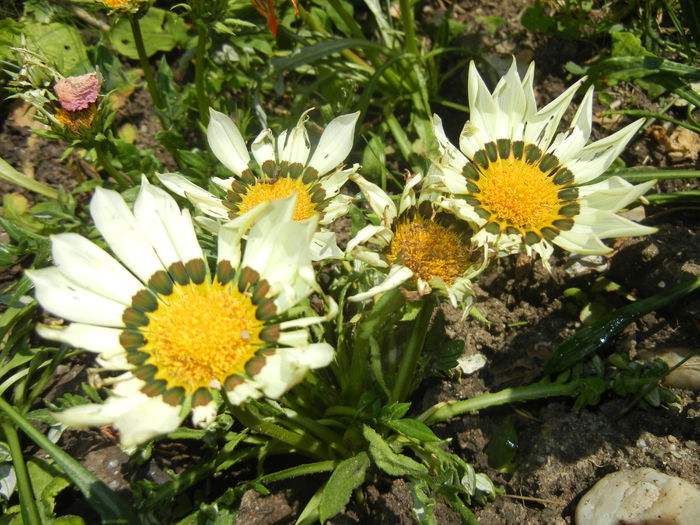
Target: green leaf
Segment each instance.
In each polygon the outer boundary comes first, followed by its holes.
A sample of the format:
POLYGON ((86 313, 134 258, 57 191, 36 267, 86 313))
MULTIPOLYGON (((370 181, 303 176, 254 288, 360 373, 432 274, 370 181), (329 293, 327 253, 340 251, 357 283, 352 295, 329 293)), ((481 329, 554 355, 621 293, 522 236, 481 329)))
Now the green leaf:
POLYGON ((545 364, 544 374, 552 374, 562 371, 580 361, 606 343, 609 339, 622 331, 629 323, 650 312, 660 309, 692 292, 700 287, 700 277, 674 287, 663 293, 636 302, 623 307, 590 326, 580 330, 571 337, 559 345, 545 364))
POLYGON ((351 38, 326 41, 317 44, 303 47, 286 57, 274 59, 272 61, 273 68, 279 73, 288 70, 294 69, 300 66, 310 64, 328 56, 352 48, 372 50, 378 52, 389 52, 386 48, 378 44, 363 39, 351 38))
POLYGON ((404 419, 392 420, 384 422, 384 425, 401 434, 409 438, 414 439, 420 442, 439 442, 443 440, 436 436, 428 426, 421 422, 414 419, 406 418, 404 419))
POLYGON ((88 60, 87 52, 79 31, 75 27, 55 22, 49 24, 35 23, 26 24, 23 29, 23 33, 27 39, 28 48, 32 51, 44 56, 60 73, 66 76, 84 73, 94 70, 88 60))
POLYGON ((427 474, 427 467, 404 455, 395 453, 384 439, 375 431, 367 425, 363 425, 363 434, 369 445, 369 453, 377 467, 392 476, 419 476, 427 474))
POLYGON ((511 417, 506 417, 500 425, 495 430, 490 440, 485 449, 490 465, 502 472, 510 470, 518 448, 518 439, 516 430, 511 417))
POLYGON ((46 452, 81 491, 91 506, 98 512, 104 523, 121 524, 137 523, 133 508, 128 504, 117 494, 111 490, 98 478, 63 450, 51 442, 17 411, 0 396, 0 409, 14 425, 24 432, 32 441, 46 452))
POLYGON ((320 509, 320 521, 324 522, 342 511, 342 510, 348 502, 354 490, 360 486, 365 480, 367 470, 370 465, 370 461, 367 453, 363 451, 357 455, 341 462, 336 468, 331 475, 321 494, 320 509))
MULTIPOLYGON (((146 53, 149 57, 159 51, 166 52, 170 51, 180 44, 186 43, 188 38, 186 26, 184 20, 173 13, 162 9, 151 7, 146 14, 139 21, 142 33, 146 35, 144 42, 146 53)), ((129 21, 127 17, 122 17, 112 27, 108 35, 108 39, 118 52, 132 59, 139 59, 138 54, 129 21)))

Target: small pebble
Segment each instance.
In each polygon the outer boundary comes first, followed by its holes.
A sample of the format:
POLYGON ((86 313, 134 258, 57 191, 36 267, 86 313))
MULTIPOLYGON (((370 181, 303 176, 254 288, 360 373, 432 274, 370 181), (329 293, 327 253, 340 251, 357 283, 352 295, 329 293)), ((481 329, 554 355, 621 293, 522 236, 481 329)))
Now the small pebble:
POLYGON ((610 474, 598 481, 589 492, 585 494, 577 506, 575 518, 575 525, 697 525, 700 514, 700 490, 692 484, 680 478, 667 475, 650 468, 642 468, 634 470, 621 471, 610 474))

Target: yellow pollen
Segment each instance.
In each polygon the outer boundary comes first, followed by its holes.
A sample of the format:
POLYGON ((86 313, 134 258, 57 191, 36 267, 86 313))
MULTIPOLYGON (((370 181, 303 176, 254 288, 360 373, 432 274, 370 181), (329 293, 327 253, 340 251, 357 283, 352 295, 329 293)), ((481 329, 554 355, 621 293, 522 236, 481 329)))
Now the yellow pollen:
POLYGON ((92 104, 84 110, 68 111, 62 108, 57 108, 54 116, 59 122, 63 126, 71 130, 72 132, 77 134, 82 126, 89 129, 91 126, 96 112, 96 108, 94 104, 92 104))
POLYGON ((460 235, 451 229, 417 215, 414 219, 403 221, 397 226, 386 258, 392 263, 396 261, 412 270, 416 276, 426 281, 439 276, 449 287, 457 277, 465 272, 468 267, 468 251, 460 235))
POLYGON ((146 363, 157 367, 156 379, 166 380, 168 389, 179 386, 191 393, 202 387, 208 388, 212 382, 222 384, 232 374, 243 371, 247 361, 252 358, 262 342, 259 336, 264 323, 255 317, 256 307, 247 295, 239 293, 236 287, 206 282, 200 285, 176 285, 172 294, 163 298, 168 304, 160 304, 157 310, 149 314, 149 323, 143 330, 147 343, 140 349, 150 355, 146 363))
POLYGON ((300 221, 311 217, 316 211, 315 203, 313 203, 307 187, 299 178, 294 178, 282 177, 273 182, 259 181, 247 188, 246 194, 242 196, 242 200, 238 205, 239 214, 243 214, 263 202, 280 199, 290 196, 295 190, 297 193, 297 202, 293 217, 294 221, 300 221))
POLYGON ((537 165, 529 164, 522 160, 509 158, 497 160, 484 169, 478 182, 480 192, 477 196, 485 209, 495 216, 497 220, 519 228, 533 228, 544 226, 557 217, 560 205, 558 194, 561 187, 555 184, 537 165))

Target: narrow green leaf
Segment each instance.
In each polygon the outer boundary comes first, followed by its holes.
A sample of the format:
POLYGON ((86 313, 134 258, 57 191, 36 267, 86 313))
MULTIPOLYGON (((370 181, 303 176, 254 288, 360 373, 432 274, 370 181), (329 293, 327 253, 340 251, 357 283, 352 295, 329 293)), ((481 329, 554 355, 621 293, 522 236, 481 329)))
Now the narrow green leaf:
POLYGON ((370 465, 370 461, 367 453, 363 451, 357 455, 341 462, 336 468, 331 475, 321 494, 320 509, 320 521, 324 522, 342 511, 350 499, 354 490, 360 486, 365 480, 367 470, 370 465))
POLYGON ((383 46, 367 40, 356 38, 347 38, 320 42, 322 43, 304 47, 288 56, 271 60, 273 67, 276 72, 281 72, 294 69, 300 66, 309 64, 333 54, 352 48, 365 49, 389 54, 391 52, 383 46))
POLYGON ((40 194, 51 199, 58 199, 58 192, 54 189, 47 186, 33 179, 18 171, 3 159, 0 157, 0 178, 10 183, 40 194))
POLYGON ((631 322, 648 313, 659 309, 675 301, 692 292, 700 287, 700 277, 674 287, 663 293, 633 303, 619 309, 612 314, 589 326, 582 329, 558 346, 545 365, 544 374, 551 374, 559 372, 573 365, 592 353, 614 336, 620 332, 631 322))
POLYGON ((363 425, 363 434, 369 445, 369 453, 377 467, 392 476, 419 476, 427 474, 427 467, 404 455, 395 453, 384 439, 375 431, 367 425, 363 425))
POLYGON ((54 444, 2 398, 0 398, 0 410, 38 446, 51 456, 56 463, 83 494, 86 499, 96 512, 101 516, 103 524, 124 525, 139 523, 133 510, 123 499, 110 489, 98 478, 67 453, 54 444))
POLYGON ((392 420, 384 422, 384 425, 401 434, 409 438, 422 442, 437 442, 442 441, 439 437, 435 435, 429 427, 422 422, 414 419, 404 418, 405 419, 392 420))

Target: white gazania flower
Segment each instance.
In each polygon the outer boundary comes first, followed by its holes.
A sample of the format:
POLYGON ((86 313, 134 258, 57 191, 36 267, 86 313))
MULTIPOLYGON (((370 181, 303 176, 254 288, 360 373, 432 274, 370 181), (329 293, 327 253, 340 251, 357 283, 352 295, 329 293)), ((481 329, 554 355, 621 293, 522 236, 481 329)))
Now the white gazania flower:
POLYGON ((128 448, 177 428, 191 406, 193 424, 206 427, 215 417, 217 409, 211 389, 219 389, 234 405, 259 396, 278 397, 301 380, 308 369, 325 366, 332 360, 333 350, 327 343, 311 343, 307 327, 325 320, 321 316, 282 321, 279 316, 317 289, 308 247, 317 220, 292 221, 296 195, 259 206, 254 212, 223 225, 219 237, 216 269, 210 272, 187 210, 181 211, 170 194, 144 181, 132 212, 118 193, 98 188, 89 206, 95 225, 121 264, 97 245, 74 232, 51 236, 54 266, 26 272, 35 285, 37 301, 48 311, 71 322, 65 326, 38 326, 39 335, 96 353, 98 364, 108 370, 123 370, 123 375, 105 380, 114 386, 106 402, 73 407, 54 415, 63 424, 75 426, 114 424, 120 432, 121 443, 128 448), (248 237, 242 250, 242 236, 248 237))
POLYGON ((587 144, 592 128, 592 88, 588 90, 568 129, 562 132, 557 131, 561 120, 581 82, 577 82, 551 103, 538 110, 533 90, 534 63, 521 81, 514 63, 491 94, 476 70, 474 63, 470 63, 468 83, 470 119, 465 125, 459 139, 459 150, 447 139, 439 117, 434 116, 434 129, 442 152, 425 181, 426 188, 443 194, 441 205, 480 229, 474 239, 481 244, 495 244, 500 252, 535 251, 546 261, 552 253, 554 244, 572 252, 584 254, 602 254, 611 250, 600 240, 605 238, 644 235, 656 231, 619 216, 615 213, 637 199, 653 185, 654 181, 634 186, 619 177, 610 177, 601 182, 589 184, 608 168, 643 124, 640 120, 595 143, 587 144))
MULTIPOLYGON (((297 205, 294 214, 294 220, 304 220, 316 214, 320 215, 319 224, 324 227, 348 212, 351 198, 339 192, 351 174, 357 172, 358 164, 344 170, 342 164, 352 149, 354 130, 360 112, 343 115, 332 120, 324 130, 313 153, 305 126, 310 110, 306 111, 293 129, 283 131, 276 140, 270 128, 262 131, 252 143, 251 152, 260 170, 256 176, 251 165, 251 158, 242 135, 233 121, 227 115, 211 109, 207 135, 207 140, 214 154, 236 176, 228 179, 211 179, 225 191, 225 197, 221 199, 191 182, 181 174, 173 173, 159 175, 161 182, 173 192, 188 199, 204 213, 220 221, 245 214, 263 202, 285 197, 294 192, 298 193, 297 205)), ((341 257, 342 253, 337 246, 333 232, 322 229, 313 237, 312 252, 314 260, 341 257)), ((217 233, 218 222, 203 220, 202 225, 217 233)))
POLYGON ((435 213, 430 203, 425 201, 417 205, 413 189, 421 180, 420 175, 414 175, 407 183, 397 205, 392 200, 380 187, 355 174, 352 179, 360 188, 373 212, 380 220, 380 224, 365 226, 348 244, 346 250, 355 259, 382 270, 385 275, 383 280, 368 290, 350 297, 350 301, 361 301, 409 282, 419 298, 435 289, 446 295, 454 306, 469 306, 473 294, 470 282, 484 267, 479 263, 480 255, 472 250, 471 231, 445 213, 439 214, 435 213))

